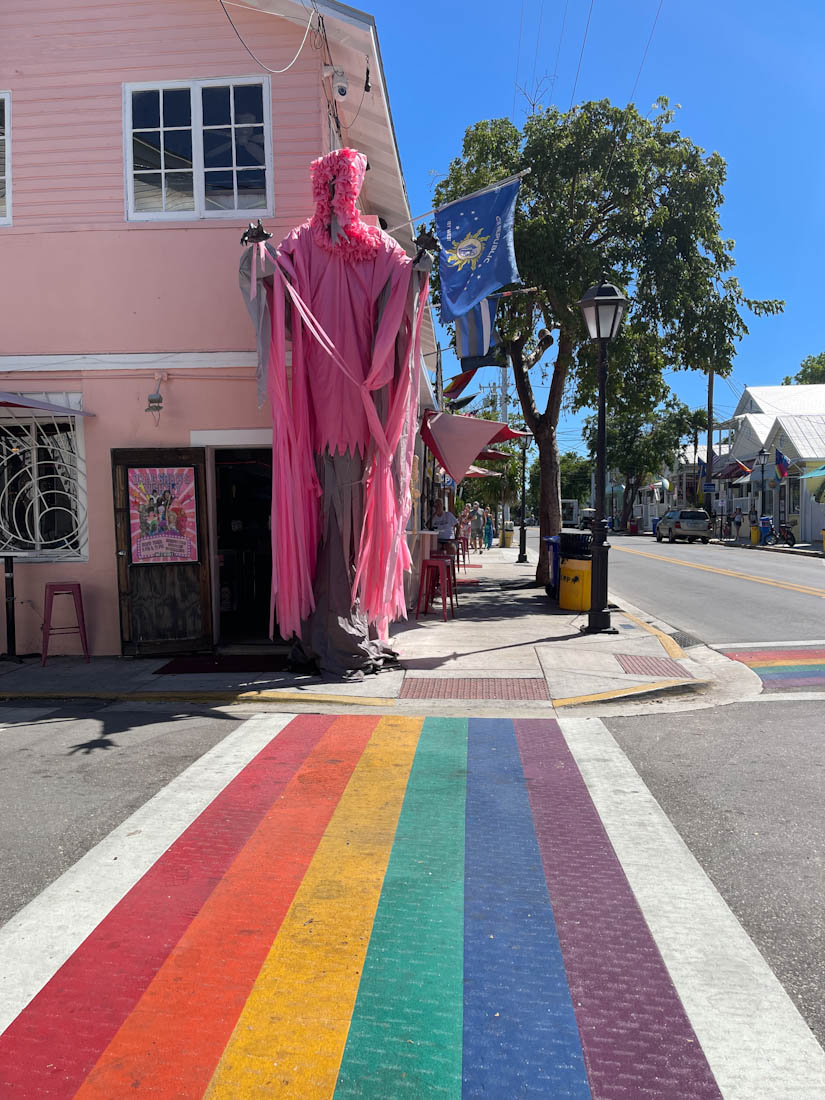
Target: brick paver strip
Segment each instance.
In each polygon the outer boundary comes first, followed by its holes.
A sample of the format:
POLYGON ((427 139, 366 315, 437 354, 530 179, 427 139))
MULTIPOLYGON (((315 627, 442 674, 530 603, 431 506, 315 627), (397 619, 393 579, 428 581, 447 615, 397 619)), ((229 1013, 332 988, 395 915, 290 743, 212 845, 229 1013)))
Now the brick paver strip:
POLYGON ((554 922, 520 760, 510 720, 469 719, 467 778, 464 956, 464 1097, 510 1098, 520 1096, 590 1098, 578 1031, 554 922))
POLYGON ((625 672, 632 675, 653 676, 660 676, 670 678, 693 678, 691 673, 687 670, 677 661, 671 658, 665 658, 641 655, 615 654, 616 658, 625 672))
POLYGON ((23 1098, 71 1098, 234 859, 305 758, 335 720, 334 716, 306 715, 295 719, 231 782, 111 912, 0 1037, 0 1094, 23 1098))
POLYGON ((329 1097, 334 1091, 377 906, 423 721, 419 718, 382 717, 356 767, 297 892, 219 1062, 206 1094, 209 1100, 237 1100, 248 1097, 286 1097, 293 1100, 329 1097))
POLYGON ((330 819, 378 720, 377 716, 338 718, 321 738, 270 809, 182 937, 77 1094, 76 1100, 107 1100, 128 1096, 138 1087, 145 1095, 176 1096, 185 1080, 187 1096, 200 1097, 206 1089, 262 965, 330 819))
POLYGON ((400 694, 403 699, 486 699, 509 700, 549 700, 546 682, 543 678, 521 677, 417 677, 405 677, 400 694))
POLYGON ((424 722, 380 898, 334 1098, 357 1097, 387 1098, 405 1096, 418 1098, 442 1095, 461 1096, 463 971, 462 962, 464 907, 465 785, 467 758, 467 719, 429 717, 424 722))
POLYGON ((594 1098, 601 1100, 626 1100, 630 1097, 675 1098, 682 1100, 709 1100, 721 1095, 661 957, 559 727, 555 720, 514 720, 537 835, 594 1098))

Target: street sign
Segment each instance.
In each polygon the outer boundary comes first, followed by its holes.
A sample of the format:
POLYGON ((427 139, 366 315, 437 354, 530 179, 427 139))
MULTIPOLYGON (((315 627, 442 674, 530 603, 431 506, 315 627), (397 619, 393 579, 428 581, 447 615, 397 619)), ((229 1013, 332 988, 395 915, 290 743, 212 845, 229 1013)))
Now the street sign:
POLYGON ((703 488, 703 492, 708 493, 715 492, 715 484, 712 482, 706 482, 703 488))

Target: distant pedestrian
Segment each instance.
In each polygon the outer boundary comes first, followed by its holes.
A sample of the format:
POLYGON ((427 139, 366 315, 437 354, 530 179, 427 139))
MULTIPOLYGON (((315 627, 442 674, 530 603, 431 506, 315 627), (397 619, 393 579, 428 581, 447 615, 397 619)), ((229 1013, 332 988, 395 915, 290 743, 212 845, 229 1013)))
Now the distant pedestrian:
POLYGON ((471 548, 478 551, 479 553, 483 552, 483 547, 482 543, 484 519, 482 509, 477 501, 473 503, 470 516, 471 538, 471 548))
POLYGON ((735 535, 735 539, 738 541, 740 536, 740 532, 743 520, 743 516, 741 508, 737 508, 734 513, 732 518, 735 535))
POLYGON ((492 544, 494 532, 492 516, 489 508, 486 508, 484 514, 484 526, 483 530, 484 540, 484 545, 487 550, 492 549, 492 544))

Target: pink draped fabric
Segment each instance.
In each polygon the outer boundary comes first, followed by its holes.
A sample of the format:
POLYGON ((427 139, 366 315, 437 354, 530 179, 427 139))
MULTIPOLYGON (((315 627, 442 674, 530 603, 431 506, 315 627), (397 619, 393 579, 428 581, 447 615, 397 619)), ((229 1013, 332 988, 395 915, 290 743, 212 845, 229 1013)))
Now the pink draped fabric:
POLYGON ((416 301, 412 261, 391 237, 362 222, 354 205, 367 163, 362 154, 345 148, 312 163, 316 215, 288 235, 276 250, 267 245, 265 258, 274 266, 275 278, 266 286, 272 327, 268 363, 268 388, 273 416, 273 495, 272 518, 273 566, 272 610, 283 636, 300 632, 300 624, 314 608, 313 585, 321 520, 315 454, 359 454, 364 461, 364 518, 351 593, 383 638, 389 621, 405 614, 403 572, 411 566, 404 532, 409 514, 409 483, 417 406, 420 327, 426 295, 426 278, 416 301), (291 369, 287 363, 287 336, 291 336, 291 369))

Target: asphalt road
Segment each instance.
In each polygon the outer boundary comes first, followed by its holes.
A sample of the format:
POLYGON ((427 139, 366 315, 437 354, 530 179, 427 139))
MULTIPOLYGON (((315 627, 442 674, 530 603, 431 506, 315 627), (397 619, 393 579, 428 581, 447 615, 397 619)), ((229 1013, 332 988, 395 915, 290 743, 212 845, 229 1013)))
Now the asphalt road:
MULTIPOLYGON (((612 536, 609 563, 609 590, 618 597, 623 597, 637 607, 708 644, 753 642, 818 641, 825 639, 825 559, 728 547, 717 544, 658 543, 651 537, 612 536)), ((538 549, 538 528, 528 529, 528 546, 538 549)))
POLYGON ((825 793, 822 703, 795 701, 786 696, 781 699, 730 705, 711 710, 603 720, 677 830, 784 986, 820 1042, 825 1045, 825 871, 825 822, 821 810, 825 793))
POLYGON ((111 704, 88 702, 62 706, 0 706, 0 874, 0 926, 171 780, 240 724, 241 719, 212 712, 136 703, 111 704))

